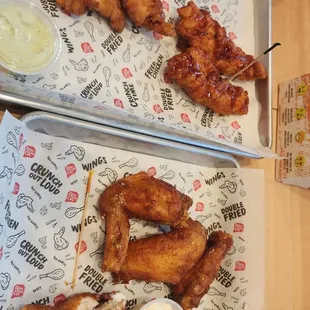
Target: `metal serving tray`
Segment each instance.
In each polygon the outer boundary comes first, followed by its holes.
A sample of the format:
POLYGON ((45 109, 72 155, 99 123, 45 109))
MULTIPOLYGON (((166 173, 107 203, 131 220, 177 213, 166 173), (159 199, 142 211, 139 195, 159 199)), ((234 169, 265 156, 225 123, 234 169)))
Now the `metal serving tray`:
POLYGON ((209 150, 163 139, 130 132, 105 126, 74 119, 62 116, 44 112, 32 112, 21 117, 20 120, 24 122, 30 130, 58 137, 64 137, 73 140, 95 144, 113 148, 125 150, 160 157, 207 167, 230 168, 240 168, 239 164, 233 156, 223 153, 209 150))
MULTIPOLYGON (((38 100, 31 97, 31 92, 26 93, 22 96, 8 92, 0 91, 0 101, 30 107, 34 109, 50 112, 92 122, 122 129, 128 131, 139 133, 201 147, 218 151, 227 152, 233 154, 255 158, 260 157, 217 143, 171 128, 141 121, 138 122, 115 114, 108 111, 101 111, 102 115, 98 116, 91 114, 94 111, 79 111, 75 109, 73 105, 61 101, 52 103, 46 96, 46 100, 38 100)), ((272 144, 272 57, 270 52, 262 61, 268 73, 268 79, 256 82, 256 96, 261 105, 261 114, 258 126, 259 135, 262 146, 271 148, 272 144)), ((252 0, 254 5, 254 14, 256 46, 255 55, 259 54, 272 44, 272 17, 271 12, 272 4, 272 0, 252 0)))

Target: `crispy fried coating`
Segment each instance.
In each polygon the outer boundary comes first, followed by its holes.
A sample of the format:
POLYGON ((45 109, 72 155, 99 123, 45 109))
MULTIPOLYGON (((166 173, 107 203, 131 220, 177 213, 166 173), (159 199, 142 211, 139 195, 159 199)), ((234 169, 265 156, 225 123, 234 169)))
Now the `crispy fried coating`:
POLYGON ((222 261, 233 244, 232 236, 222 231, 215 231, 210 234, 207 243, 207 247, 205 252, 198 262, 194 266, 190 271, 183 276, 180 282, 172 287, 173 294, 173 298, 182 306, 184 310, 189 310, 198 306, 202 297, 208 292, 210 285, 216 277, 222 261))
POLYGON ((165 15, 163 11, 163 7, 160 0, 122 0, 122 4, 128 15, 131 20, 138 26, 144 27, 150 30, 156 31, 158 33, 167 36, 175 36, 176 34, 174 26, 166 22, 165 21, 165 15))
POLYGON ((78 308, 84 300, 90 301, 93 300, 95 306, 97 301, 98 304, 100 300, 100 296, 96 294, 88 293, 81 293, 83 294, 78 294, 73 296, 69 298, 58 306, 41 305, 35 304, 31 304, 23 306, 20 310, 72 310, 77 310, 78 308))
POLYGON ((169 80, 169 79, 173 80, 182 88, 183 88, 192 100, 209 108, 213 111, 221 115, 244 115, 248 113, 248 108, 249 102, 248 93, 240 87, 234 86, 226 79, 222 78, 219 72, 210 59, 208 55, 198 48, 192 47, 186 50, 185 52, 175 56, 168 60, 168 65, 165 74, 165 79, 169 80))
POLYGON ((125 258, 129 239, 129 218, 136 218, 160 223, 175 226, 188 217, 187 211, 192 204, 192 199, 181 193, 171 185, 161 180, 151 177, 145 172, 140 173, 121 179, 106 189, 100 198, 99 205, 101 215, 106 217, 106 237, 103 264, 102 267, 103 271, 118 272, 125 258))
MULTIPOLYGON (((211 60, 215 65, 221 74, 229 76, 233 76, 254 60, 253 55, 247 55, 241 48, 237 47, 231 39, 227 36, 226 29, 220 25, 217 21, 213 19, 208 11, 201 10, 191 1, 185 6, 178 9, 179 19, 176 25, 177 32, 182 38, 186 40, 189 46, 198 47, 208 54, 211 60)), ((267 76, 266 70, 261 63, 257 62, 240 75, 238 77, 239 80, 246 80, 265 79, 267 76)))
POLYGON ((124 13, 121 7, 121 5, 120 0, 85 0, 89 8, 96 11, 102 16, 108 20, 111 27, 112 28, 118 32, 122 32, 126 24, 126 21, 124 13))
POLYGON ((131 242, 128 247, 127 255, 119 273, 116 276, 117 280, 125 282, 134 279, 139 279, 147 282, 156 281, 161 281, 174 284, 179 283, 184 275, 189 271, 202 255, 206 246, 206 240, 207 234, 205 228, 197 221, 189 219, 172 231, 164 234, 157 235, 131 242))
POLYGON ((86 0, 56 0, 57 5, 61 7, 64 11, 77 15, 82 15, 85 13, 86 9, 86 0))

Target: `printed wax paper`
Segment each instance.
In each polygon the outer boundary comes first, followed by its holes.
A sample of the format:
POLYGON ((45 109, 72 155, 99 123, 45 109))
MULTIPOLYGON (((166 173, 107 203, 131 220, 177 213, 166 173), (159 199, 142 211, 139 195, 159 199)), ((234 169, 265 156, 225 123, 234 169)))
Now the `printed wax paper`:
MULTIPOLYGON (((223 261, 216 280, 212 284, 209 292, 202 301, 198 309, 253 310, 262 310, 264 301, 264 218, 263 205, 264 197, 263 172, 259 170, 243 169, 224 169, 208 168, 132 152, 58 138, 31 131, 24 124, 6 112, 1 127, 0 168, 0 309, 18 310, 20 306, 28 303, 45 304, 57 304, 68 296, 78 292, 92 292, 101 293, 119 289, 127 298, 127 309, 156 297, 170 297, 169 287, 162 283, 148 283, 133 280, 126 284, 113 285, 110 273, 101 273, 101 265, 105 232, 105 223, 98 213, 98 198, 106 187, 121 178, 145 170, 148 174, 172 184, 180 191, 192 197, 193 205, 190 210, 190 216, 203 224, 210 233, 215 230, 224 230, 233 235, 234 244, 223 261), (72 280, 78 238, 81 227, 81 222, 88 172, 94 168, 94 175, 91 187, 78 267, 77 285, 73 291, 69 284, 72 280)), ((131 219, 130 224, 130 241, 160 233, 159 227, 153 223, 131 219)))
MULTIPOLYGON (((58 64, 41 76, 33 76, 13 75, 9 73, 0 73, 0 85, 4 90, 37 99, 52 105, 60 103, 64 106, 104 117, 108 112, 113 115, 120 114, 133 122, 138 124, 144 121, 175 128, 179 131, 231 146, 252 154, 270 157, 275 155, 261 145, 258 132, 261 106, 256 98, 255 82, 244 82, 238 83, 248 91, 250 99, 249 115, 245 116, 229 116, 221 117, 210 110, 191 101, 179 87, 165 82, 163 73, 168 59, 178 53, 176 46, 177 38, 164 37, 136 26, 128 20, 125 30, 120 34, 112 30, 103 18, 91 11, 81 17, 65 15, 53 0, 34 0, 57 23, 62 38, 63 50, 58 64)), ((227 28, 228 35, 249 54, 255 54, 254 21, 254 9, 252 0, 197 0, 196 4, 202 8, 208 10, 220 24, 227 28)), ((178 16, 176 9, 188 3, 184 0, 164 0, 163 5, 167 20, 174 24, 178 16)))

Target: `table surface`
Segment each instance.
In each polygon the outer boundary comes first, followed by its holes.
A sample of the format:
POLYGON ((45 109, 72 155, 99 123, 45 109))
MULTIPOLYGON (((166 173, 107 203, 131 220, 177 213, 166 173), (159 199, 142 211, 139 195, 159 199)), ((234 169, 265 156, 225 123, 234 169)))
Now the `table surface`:
MULTIPOLYGON (((308 261, 310 253, 310 191, 281 184, 274 180, 275 161, 269 159, 259 160, 239 159, 242 166, 265 170, 266 198, 266 303, 266 310, 295 310, 310 309, 310 296, 309 292, 310 278, 310 265, 308 261)), ((273 54, 273 110, 274 124, 276 123, 277 109, 277 85, 281 82, 310 72, 310 41, 308 37, 310 30, 309 14, 310 10, 310 0, 298 0, 298 4, 288 0, 273 0, 273 42, 282 42, 282 47, 275 50, 273 54)), ((18 109, 8 109, 16 116, 23 114, 28 110, 16 108, 18 109)), ((2 105, 0 109, 0 119, 2 118, 3 112, 6 107, 2 105)))

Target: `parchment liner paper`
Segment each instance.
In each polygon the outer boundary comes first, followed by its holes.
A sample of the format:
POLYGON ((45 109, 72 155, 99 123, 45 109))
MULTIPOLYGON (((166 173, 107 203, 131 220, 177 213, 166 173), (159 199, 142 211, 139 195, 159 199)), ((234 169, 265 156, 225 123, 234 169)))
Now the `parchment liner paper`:
MULTIPOLYGON (((192 197, 194 202, 190 212, 191 217, 201 222, 210 231, 221 229, 233 234, 234 246, 222 263, 221 269, 208 294, 202 300, 199 309, 245 309, 250 310, 263 309, 264 295, 264 244, 263 203, 264 197, 263 174, 260 170, 240 169, 219 169, 202 167, 151 156, 57 138, 28 130, 25 124, 14 118, 7 112, 1 125, 0 182, 0 204, 1 210, 0 225, 0 305, 1 309, 15 310, 26 303, 53 304, 74 293, 87 291, 100 293, 118 289, 128 298, 127 309, 155 297, 168 297, 170 292, 164 283, 147 283, 140 281, 132 281, 128 284, 112 285, 110 273, 101 273, 100 268, 103 252, 105 224, 99 215, 97 201, 103 190, 117 179, 143 170, 174 185, 181 191, 192 197), (76 243, 78 239, 88 170, 94 168, 95 173, 92 185, 85 225, 82 250, 79 261, 77 286, 73 292, 67 284, 72 281, 76 243)), ((159 228, 154 224, 132 219, 130 231, 130 241, 159 232, 159 228)))
MULTIPOLYGON (((136 121, 142 120, 166 125, 207 139, 226 144, 250 153, 271 157, 270 151, 263 149, 259 139, 258 126, 260 115, 260 105, 256 99, 255 82, 247 82, 239 83, 249 92, 250 102, 249 114, 245 116, 220 117, 204 107, 194 103, 175 85, 165 83, 163 74, 167 60, 179 52, 176 48, 177 39, 165 37, 138 27, 127 21, 126 29, 120 34, 112 31, 103 18, 90 11, 82 17, 68 16, 57 7, 54 0, 33 0, 40 6, 54 19, 58 26, 63 40, 63 49, 60 61, 52 70, 41 76, 23 76, 0 73, 0 84, 4 90, 32 97, 55 104, 60 101, 67 107, 85 111, 92 114, 104 116, 104 110, 109 109, 113 114, 117 113, 136 121)), ((226 27, 229 36, 248 53, 255 54, 254 21, 254 10, 252 1, 244 0, 197 0, 196 4, 205 9, 209 9, 213 17, 226 27)), ((176 9, 186 4, 186 0, 164 0, 163 4, 168 21, 174 23, 178 16, 176 9)))

